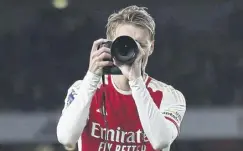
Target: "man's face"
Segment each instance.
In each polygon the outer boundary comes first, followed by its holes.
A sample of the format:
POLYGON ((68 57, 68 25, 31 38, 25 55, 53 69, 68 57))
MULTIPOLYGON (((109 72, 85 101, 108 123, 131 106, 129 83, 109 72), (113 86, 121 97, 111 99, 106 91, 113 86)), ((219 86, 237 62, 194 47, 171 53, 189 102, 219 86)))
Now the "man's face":
POLYGON ((133 25, 127 24, 122 24, 124 25, 119 25, 116 30, 116 32, 113 40, 114 40, 118 37, 123 36, 128 36, 132 37, 135 41, 137 41, 145 53, 143 60, 142 67, 144 72, 146 67, 148 58, 151 54, 153 50, 154 42, 150 40, 150 36, 148 30, 144 29, 141 28, 133 25))

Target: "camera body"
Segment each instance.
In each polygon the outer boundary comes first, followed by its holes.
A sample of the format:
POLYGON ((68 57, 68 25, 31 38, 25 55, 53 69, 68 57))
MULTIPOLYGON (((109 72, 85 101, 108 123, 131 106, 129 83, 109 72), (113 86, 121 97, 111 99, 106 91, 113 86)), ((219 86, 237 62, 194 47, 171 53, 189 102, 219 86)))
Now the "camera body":
MULTIPOLYGON (((115 59, 117 63, 122 65, 126 64, 127 65, 131 65, 135 60, 139 52, 139 49, 137 44, 135 40, 132 38, 128 36, 121 36, 117 38, 112 42, 113 41, 109 41, 107 42, 102 44, 100 47, 105 47, 110 48, 111 52, 112 59, 114 59, 115 59)), ((118 67, 114 65, 110 67, 104 67, 103 70, 103 74, 118 74, 116 75, 122 74, 122 73, 118 67)), ((112 61, 114 60, 110 60, 112 61)))

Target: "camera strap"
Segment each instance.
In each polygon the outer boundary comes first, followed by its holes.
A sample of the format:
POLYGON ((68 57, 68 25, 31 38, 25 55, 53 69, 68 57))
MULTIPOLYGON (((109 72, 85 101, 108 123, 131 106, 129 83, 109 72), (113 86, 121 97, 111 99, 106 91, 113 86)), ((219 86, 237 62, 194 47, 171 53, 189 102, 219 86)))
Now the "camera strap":
MULTIPOLYGON (((101 108, 104 120, 105 127, 108 132, 108 123, 106 115, 107 116, 106 112, 107 114, 106 105, 106 97, 107 93, 106 93, 105 78, 105 74, 102 74, 102 84, 104 88, 103 89, 102 96, 101 100, 102 98, 101 102, 102 100, 101 107, 101 108)), ((108 138, 107 133, 105 133, 105 146, 107 143, 108 138)))

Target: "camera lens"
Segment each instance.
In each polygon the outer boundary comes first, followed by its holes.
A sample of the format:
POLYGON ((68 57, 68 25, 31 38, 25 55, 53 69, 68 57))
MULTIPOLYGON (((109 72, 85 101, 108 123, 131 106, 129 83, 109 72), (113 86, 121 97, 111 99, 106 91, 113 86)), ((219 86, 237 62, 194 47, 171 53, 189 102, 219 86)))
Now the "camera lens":
POLYGON ((135 60, 137 55, 139 51, 138 52, 138 47, 135 41, 131 37, 127 36, 121 36, 116 39, 115 40, 112 44, 111 49, 111 54, 119 63, 126 64, 131 64, 135 60))

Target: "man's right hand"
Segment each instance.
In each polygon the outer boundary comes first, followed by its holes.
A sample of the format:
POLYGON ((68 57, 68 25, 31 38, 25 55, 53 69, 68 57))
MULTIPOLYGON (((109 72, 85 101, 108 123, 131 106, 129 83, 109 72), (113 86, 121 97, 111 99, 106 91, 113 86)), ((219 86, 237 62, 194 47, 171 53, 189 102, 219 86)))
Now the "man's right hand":
POLYGON ((111 58, 110 49, 105 47, 98 47, 103 43, 109 41, 105 39, 100 39, 95 41, 94 41, 91 52, 90 56, 89 71, 97 75, 102 75, 102 71, 103 67, 110 66, 114 65, 112 61, 103 61, 106 60, 111 60, 111 58))

